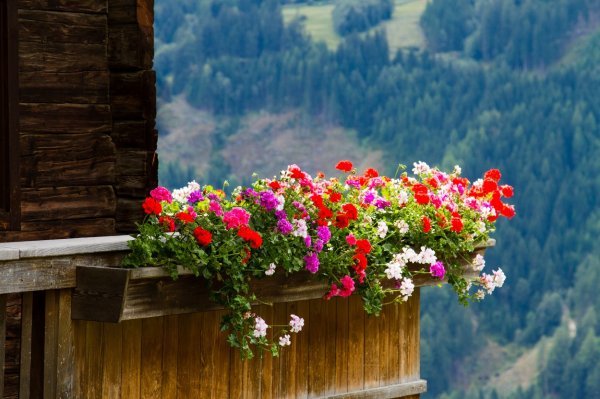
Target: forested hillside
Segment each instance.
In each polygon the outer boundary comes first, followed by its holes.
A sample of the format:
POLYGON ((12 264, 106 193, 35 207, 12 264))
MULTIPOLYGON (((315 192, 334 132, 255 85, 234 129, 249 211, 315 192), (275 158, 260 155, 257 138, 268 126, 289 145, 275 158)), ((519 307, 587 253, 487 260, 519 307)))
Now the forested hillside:
POLYGON ((501 265, 509 277, 504 288, 483 304, 462 310, 446 289, 426 289, 422 307, 422 375, 429 380, 429 397, 476 398, 499 397, 532 398, 600 397, 600 295, 600 247, 595 242, 600 230, 600 4, 592 0, 432 0, 421 17, 421 28, 427 40, 427 50, 405 49, 390 53, 387 35, 377 29, 361 34, 348 33, 333 50, 304 33, 302 18, 284 23, 281 4, 274 0, 156 0, 156 68, 158 76, 161 177, 164 184, 181 185, 192 176, 217 185, 225 178, 243 183, 253 172, 274 173, 291 162, 309 161, 323 169, 331 155, 370 161, 393 175, 397 164, 421 160, 448 168, 458 162, 467 176, 474 176, 493 166, 502 169, 505 181, 515 184, 517 216, 510 225, 501 225, 497 234, 498 246, 489 252, 488 265, 501 265))

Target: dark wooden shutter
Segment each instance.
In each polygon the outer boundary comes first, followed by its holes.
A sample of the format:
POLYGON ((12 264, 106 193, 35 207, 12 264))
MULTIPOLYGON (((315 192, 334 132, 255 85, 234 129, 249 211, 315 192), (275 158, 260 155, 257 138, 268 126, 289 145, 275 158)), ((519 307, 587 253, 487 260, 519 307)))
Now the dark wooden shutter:
POLYGON ((12 0, 0 0, 0 230, 18 229, 19 213, 18 165, 18 133, 17 129, 18 109, 18 73, 17 44, 17 17, 16 2, 12 0))

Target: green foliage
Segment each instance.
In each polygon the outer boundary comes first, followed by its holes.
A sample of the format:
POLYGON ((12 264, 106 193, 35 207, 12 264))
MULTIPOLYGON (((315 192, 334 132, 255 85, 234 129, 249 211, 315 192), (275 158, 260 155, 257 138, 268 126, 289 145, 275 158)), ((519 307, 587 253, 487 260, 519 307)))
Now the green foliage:
POLYGON ((391 18, 393 10, 393 4, 392 0, 337 0, 332 13, 334 28, 339 35, 344 36, 354 33, 366 31, 380 22, 391 18))
POLYGON ((428 3, 427 7, 421 18, 420 23, 427 41, 427 45, 429 49, 435 52, 462 51, 465 39, 472 33, 475 28, 475 13, 474 0, 435 0, 428 3))

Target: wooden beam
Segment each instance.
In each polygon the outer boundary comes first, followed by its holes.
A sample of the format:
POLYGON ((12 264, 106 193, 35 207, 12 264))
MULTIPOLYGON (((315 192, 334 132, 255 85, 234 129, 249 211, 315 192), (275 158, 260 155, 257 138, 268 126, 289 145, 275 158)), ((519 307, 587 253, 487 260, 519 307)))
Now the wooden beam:
POLYGON ((30 399, 31 371, 32 341, 33 293, 29 292, 22 295, 22 306, 21 329, 21 341, 20 374, 19 382, 20 386, 19 393, 19 399, 30 399))
POLYGON ((5 350, 6 328, 6 295, 0 295, 0 397, 4 397, 4 380, 5 358, 5 350))
POLYGON ((419 380, 398 384, 381 387, 366 389, 342 394, 323 397, 322 399, 384 399, 399 398, 416 395, 426 392, 427 388, 427 384, 426 380, 419 379, 419 380))

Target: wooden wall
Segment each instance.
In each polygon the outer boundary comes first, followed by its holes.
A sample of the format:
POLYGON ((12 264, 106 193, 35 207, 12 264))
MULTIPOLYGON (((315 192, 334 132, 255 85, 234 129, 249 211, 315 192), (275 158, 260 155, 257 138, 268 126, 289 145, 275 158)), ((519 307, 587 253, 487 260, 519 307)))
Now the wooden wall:
POLYGON ((140 202, 157 181, 155 114, 155 76, 152 70, 153 48, 153 0, 18 0, 18 42, 19 130, 20 174, 21 216, 18 230, 0 232, 0 240, 5 241, 108 235, 132 230, 134 221, 141 217, 140 202))
POLYGON ((299 334, 293 336, 292 345, 284 350, 281 357, 273 359, 270 355, 245 362, 240 361, 238 352, 231 350, 225 340, 225 334, 219 332, 219 322, 222 312, 218 311, 126 321, 118 324, 70 320, 71 290, 48 291, 46 295, 46 327, 43 393, 46 398, 108 398, 112 399, 155 398, 175 399, 194 398, 297 398, 323 397, 364 390, 362 398, 417 397, 425 385, 419 378, 419 293, 418 288, 407 304, 387 306, 381 317, 370 317, 365 315, 359 298, 325 301, 321 299, 258 307, 258 311, 271 324, 287 324, 291 312, 305 317, 305 329, 299 334))

